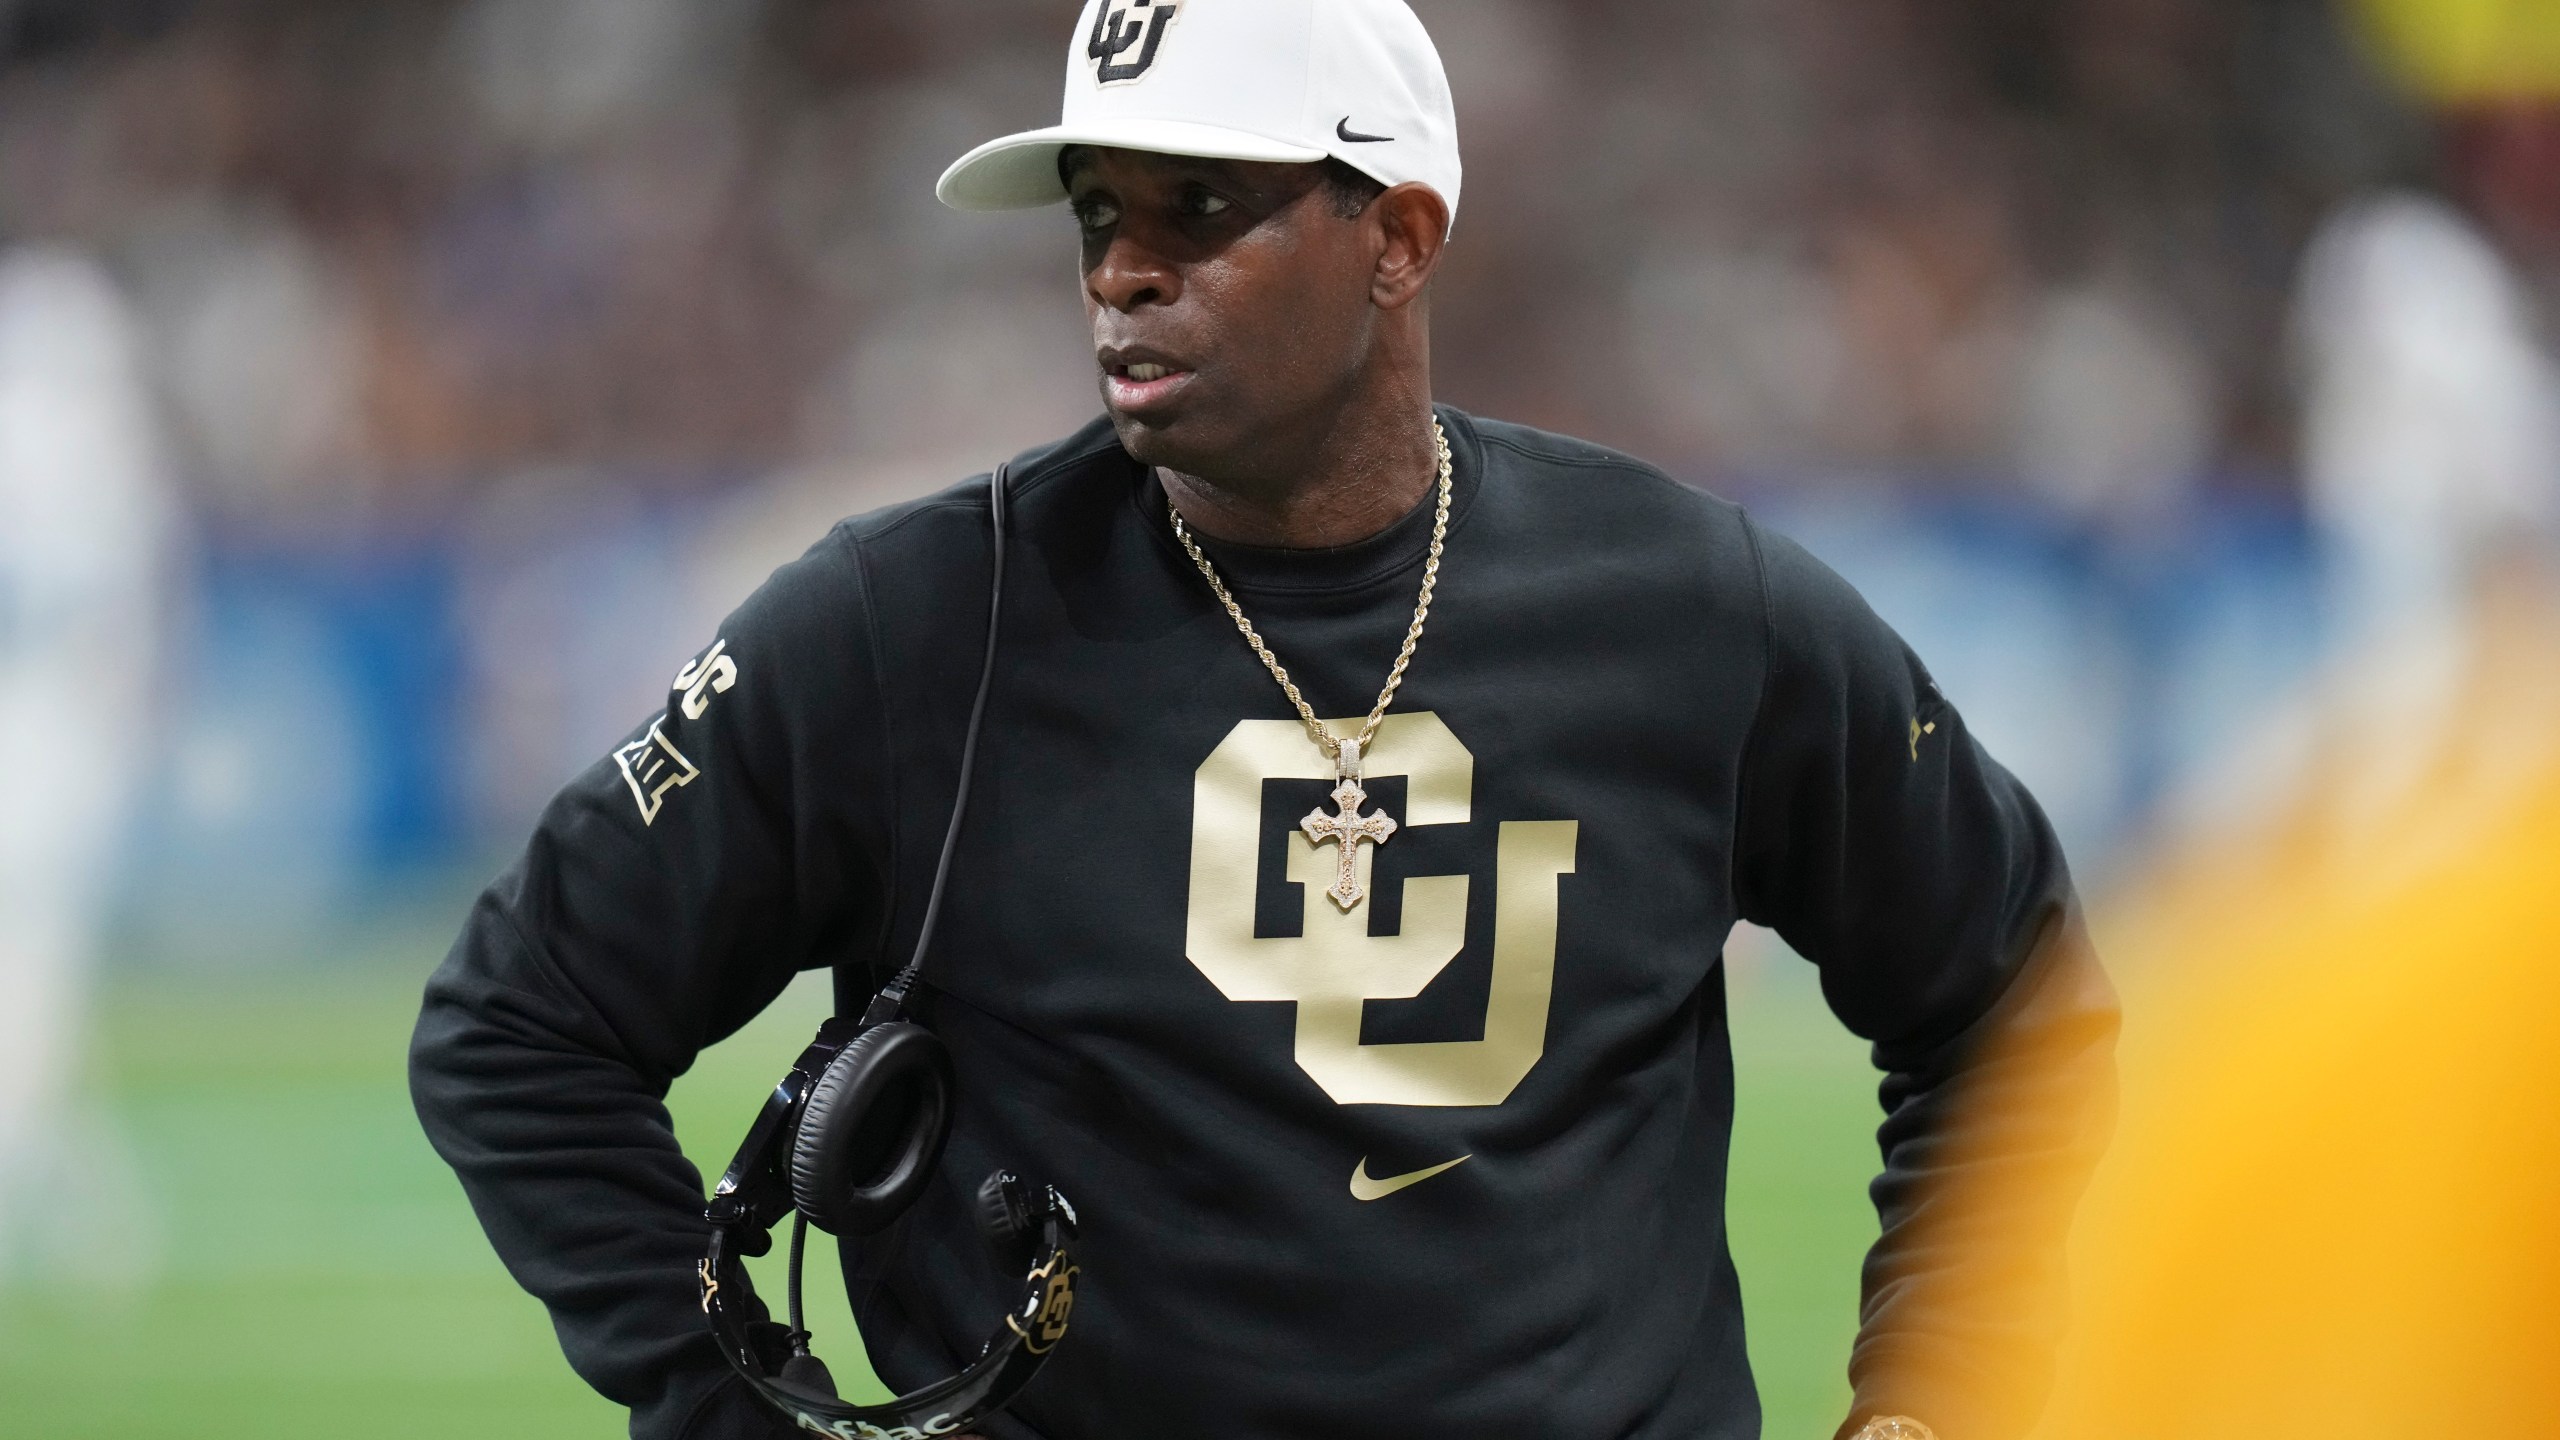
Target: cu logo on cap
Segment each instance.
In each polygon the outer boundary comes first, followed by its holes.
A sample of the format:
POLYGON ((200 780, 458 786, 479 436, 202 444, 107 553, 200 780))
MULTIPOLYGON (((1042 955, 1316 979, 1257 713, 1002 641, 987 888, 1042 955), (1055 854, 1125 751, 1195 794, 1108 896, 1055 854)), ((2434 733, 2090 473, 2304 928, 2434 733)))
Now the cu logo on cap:
POLYGON ((1086 47, 1088 58, 1097 62, 1096 81, 1103 86, 1140 79, 1155 62, 1165 31, 1177 16, 1178 4, 1134 0, 1124 6, 1115 6, 1115 0, 1104 0, 1097 5, 1095 23, 1086 47), (1134 59, 1122 60, 1133 48, 1138 51, 1134 59))

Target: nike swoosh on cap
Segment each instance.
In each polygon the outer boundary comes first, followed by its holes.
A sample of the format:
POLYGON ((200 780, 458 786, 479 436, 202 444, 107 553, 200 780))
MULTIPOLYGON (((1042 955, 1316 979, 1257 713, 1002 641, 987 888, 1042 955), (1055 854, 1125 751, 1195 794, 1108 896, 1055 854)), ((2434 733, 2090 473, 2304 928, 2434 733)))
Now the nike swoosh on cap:
POLYGON ((1347 143, 1391 143, 1395 137, 1364 134, 1350 130, 1348 126, 1349 117, 1347 115, 1338 123, 1336 133, 1338 138, 1347 143))
POLYGON ((1363 1202, 1374 1201, 1445 1172, 1472 1157, 1471 1153, 1437 1165, 1391 1177, 1373 1178, 1367 1174, 1365 1155, 1357 1165, 1349 1183, 1350 1192, 1355 1199, 1363 1202))

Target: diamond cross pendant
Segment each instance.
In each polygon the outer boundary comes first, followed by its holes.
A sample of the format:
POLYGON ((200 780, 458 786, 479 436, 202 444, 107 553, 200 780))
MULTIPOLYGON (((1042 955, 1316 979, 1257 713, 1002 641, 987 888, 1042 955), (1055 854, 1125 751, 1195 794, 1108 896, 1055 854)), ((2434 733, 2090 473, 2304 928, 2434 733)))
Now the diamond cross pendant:
POLYGON ((1336 757, 1338 782, 1331 794, 1339 813, 1328 815, 1319 806, 1302 819, 1301 828, 1314 846, 1331 841, 1338 845, 1337 880, 1326 892, 1345 913, 1358 905, 1365 896, 1365 887, 1358 882, 1356 863, 1360 841, 1381 845, 1399 828, 1396 821, 1382 812, 1358 813, 1367 798, 1361 783, 1361 745, 1356 739, 1341 740, 1336 757))

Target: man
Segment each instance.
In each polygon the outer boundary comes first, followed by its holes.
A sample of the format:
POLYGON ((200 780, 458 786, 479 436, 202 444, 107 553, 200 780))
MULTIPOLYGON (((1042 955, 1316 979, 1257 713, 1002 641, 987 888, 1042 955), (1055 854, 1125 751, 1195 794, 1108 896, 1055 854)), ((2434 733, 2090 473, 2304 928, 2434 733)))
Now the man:
POLYGON ((0 812, 0 1283, 14 1270, 75 1261, 83 1277, 135 1280, 129 1247, 73 1245, 97 1215, 129 1211, 135 1202, 113 1185, 115 1137, 78 1099, 91 976, 105 942, 110 892, 128 811, 144 776, 173 528, 171 494, 134 317, 104 266, 79 250, 48 243, 0 248, 0 754, 12 759, 0 812))
MULTIPOLYGON (((1721 1212, 1732 1089, 1718 952, 1737 918, 1769 922, 1822 968, 1831 1002, 1886 1068, 1885 1171, 1848 1434, 1994 1436, 2020 1428, 2010 1377, 2041 1364, 2057 1246, 2114 1023, 2052 834, 2026 793, 1984 757, 1916 661, 1836 577, 1738 512, 1621 455, 1431 405, 1427 295, 1460 197, 1454 121, 1437 54, 1399 0, 1091 0, 1072 40, 1064 125, 982 146, 943 177, 942 197, 966 209, 1071 201, 1107 419, 1010 465, 1013 554, 990 722, 923 1009, 957 1057, 960 1111, 936 1189, 882 1240, 848 1246, 847 1277, 878 1373, 902 1390, 956 1369, 986 1330, 997 1278, 966 1213, 973 1182, 1000 1161, 1060 1185, 1085 1215, 1075 1334, 991 1437, 1746 1436, 1759 1428, 1721 1212), (2063 1175, 2038 1202, 1938 1221, 1937 1171, 2063 1175), (1966 1062, 1994 1035, 2037 1034, 2079 1063, 1985 1073, 1966 1062), (1949 1119, 1959 1089, 1999 1123, 1961 1137, 1949 1119)), ((776 1434, 715 1356, 695 1298, 703 1194, 658 1105, 670 1079, 808 968, 833 965, 846 1007, 887 978, 914 939, 952 795, 986 620, 989 485, 981 481, 843 524, 730 618, 661 718, 561 795, 431 985, 412 1061, 421 1112, 518 1277, 548 1303, 573 1362, 651 1437, 776 1434)))

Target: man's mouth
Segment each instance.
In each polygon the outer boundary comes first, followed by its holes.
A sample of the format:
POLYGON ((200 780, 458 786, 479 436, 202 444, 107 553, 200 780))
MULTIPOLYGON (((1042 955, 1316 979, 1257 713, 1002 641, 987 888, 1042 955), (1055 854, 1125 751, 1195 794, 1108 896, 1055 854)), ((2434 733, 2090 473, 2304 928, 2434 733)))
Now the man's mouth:
POLYGON ((1170 402, 1192 380, 1194 372, 1158 360, 1134 360, 1104 364, 1106 397, 1112 409, 1124 413, 1137 413, 1156 409, 1170 402))

